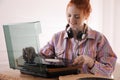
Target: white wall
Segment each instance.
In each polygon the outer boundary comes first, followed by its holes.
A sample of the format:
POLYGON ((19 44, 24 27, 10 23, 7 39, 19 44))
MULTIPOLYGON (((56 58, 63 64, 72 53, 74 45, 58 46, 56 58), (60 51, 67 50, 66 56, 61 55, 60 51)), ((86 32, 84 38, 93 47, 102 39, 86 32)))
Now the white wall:
POLYGON ((115 5, 114 10, 115 8, 114 13, 114 27, 113 25, 114 31, 114 36, 113 38, 114 42, 113 40, 114 44, 114 49, 118 56, 118 61, 120 64, 120 0, 116 0, 114 1, 115 5))
MULTIPOLYGON (((42 32, 40 41, 41 43, 41 47, 49 40, 50 40, 52 36, 54 33, 64 29, 67 22, 65 12, 66 6, 69 0, 0 0, 0 55, 4 52, 6 51, 5 43, 4 38, 2 26, 4 24, 14 23, 34 21, 39 21, 41 22, 42 32)), ((119 43, 120 37, 118 37, 118 34, 120 34, 119 28, 120 24, 119 23, 120 15, 119 5, 120 1, 118 0, 91 0, 92 8, 92 13, 89 19, 89 23, 88 23, 92 28, 104 33, 108 39, 112 47, 117 54, 120 60, 120 58, 119 51, 120 53, 119 47, 120 41, 119 43)))
POLYGON ((120 27, 120 21, 119 23, 120 19, 120 7, 119 3, 120 5, 120 0, 104 0, 103 3, 103 7, 104 5, 103 10, 103 24, 102 31, 105 35, 110 43, 110 44, 112 47, 114 51, 117 55, 118 57, 117 62, 119 62, 120 64, 120 53, 119 55, 120 51, 119 47, 120 43, 120 36, 119 38, 120 30, 119 32, 120 28, 119 25, 120 27))
MULTIPOLYGON (((0 47, 0 53, 1 51, 1 50, 5 50, 4 45, 5 47, 2 27, 3 24, 17 23, 22 22, 40 21, 41 22, 42 30, 43 33, 42 34, 44 37, 41 38, 41 41, 49 40, 53 34, 54 33, 59 29, 63 29, 66 24, 65 8, 67 3, 68 3, 68 0, 58 0, 60 1, 52 0, 53 1, 49 0, 1 0, 0 5, 0 37, 2 41, 0 41, 0 45, 3 45, 1 46, 0 47)), ((44 43, 43 41, 42 43, 44 43)))
POLYGON ((88 24, 89 24, 89 26, 98 31, 102 32, 103 20, 103 16, 102 18, 103 14, 103 0, 91 0, 92 13, 91 13, 88 24))
POLYGON ((103 3, 103 7, 104 5, 103 10, 103 24, 102 31, 105 35, 109 41, 112 47, 114 46, 113 38, 114 34, 114 26, 113 28, 114 24, 114 0, 104 0, 103 3))
MULTIPOLYGON (((52 0, 53 1, 49 0, 1 0, 0 5, 0 34, 1 32, 0 37, 2 38, 0 44, 2 45, 0 49, 1 50, 5 50, 4 36, 3 35, 2 25, 5 24, 15 23, 33 21, 39 21, 41 22, 42 32, 41 36, 45 36, 40 39, 42 46, 51 38, 54 33, 63 29, 65 29, 65 26, 67 22, 66 20, 66 16, 65 12, 66 10, 66 6, 69 0, 58 0, 60 1, 52 0)), ((90 18, 90 25, 91 26, 96 29, 100 30, 102 18, 101 20, 101 7, 100 8, 97 4, 102 2, 100 1, 92 0, 91 2, 93 7, 93 11, 90 18), (94 15, 96 16, 94 19, 94 15), (95 23, 93 24, 91 24, 93 22, 95 23), (94 22, 95 19, 96 22, 94 22), (99 14, 100 16, 98 16, 99 14)))

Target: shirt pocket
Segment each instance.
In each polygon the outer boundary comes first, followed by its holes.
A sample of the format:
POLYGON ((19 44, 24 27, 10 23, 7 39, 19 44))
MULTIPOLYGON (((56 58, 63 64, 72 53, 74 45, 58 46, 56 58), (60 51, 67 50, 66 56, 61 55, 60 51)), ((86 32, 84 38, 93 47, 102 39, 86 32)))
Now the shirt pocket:
POLYGON ((57 58, 63 58, 65 51, 65 49, 61 48, 56 48, 55 50, 55 54, 57 58))
POLYGON ((86 55, 87 55, 92 58, 95 59, 96 57, 96 51, 92 50, 88 50, 86 53, 86 55))

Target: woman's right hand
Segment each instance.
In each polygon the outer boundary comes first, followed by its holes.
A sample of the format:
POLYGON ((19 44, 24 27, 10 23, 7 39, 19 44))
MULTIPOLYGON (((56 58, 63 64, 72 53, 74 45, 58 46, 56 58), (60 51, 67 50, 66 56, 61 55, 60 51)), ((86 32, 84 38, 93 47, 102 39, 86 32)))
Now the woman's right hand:
POLYGON ((94 64, 94 60, 93 59, 86 55, 81 55, 79 56, 78 57, 74 59, 73 65, 80 65, 87 64, 90 69, 94 64))

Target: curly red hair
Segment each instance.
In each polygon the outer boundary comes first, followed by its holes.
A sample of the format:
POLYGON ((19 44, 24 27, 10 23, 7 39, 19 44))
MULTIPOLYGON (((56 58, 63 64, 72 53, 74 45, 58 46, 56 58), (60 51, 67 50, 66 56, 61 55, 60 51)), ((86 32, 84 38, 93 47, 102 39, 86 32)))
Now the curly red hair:
POLYGON ((74 4, 77 8, 84 11, 84 15, 85 13, 88 17, 89 16, 92 10, 91 7, 90 0, 70 0, 70 1, 67 6, 67 8, 72 5, 74 4))

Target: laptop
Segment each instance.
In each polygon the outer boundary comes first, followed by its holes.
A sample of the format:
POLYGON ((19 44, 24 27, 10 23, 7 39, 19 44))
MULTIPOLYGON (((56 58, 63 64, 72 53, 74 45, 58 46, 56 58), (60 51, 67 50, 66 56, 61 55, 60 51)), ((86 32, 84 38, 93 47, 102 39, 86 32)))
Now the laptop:
MULTIPOLYGON (((7 49, 9 64, 10 68, 15 69, 21 70, 20 71, 21 73, 35 75, 35 76, 50 77, 56 77, 61 75, 74 74, 78 73, 78 70, 76 66, 71 68, 69 66, 69 68, 63 64, 64 63, 60 61, 60 64, 55 65, 56 62, 54 62, 55 61, 59 62, 59 60, 48 59, 44 59, 44 58, 37 54, 39 52, 40 48, 40 40, 39 36, 41 32, 41 28, 40 21, 36 21, 34 22, 25 22, 21 23, 9 24, 3 25, 3 27, 5 39, 7 49), (33 55, 33 54, 36 55, 32 58, 34 59, 28 60, 26 57, 27 52, 33 55), (54 61, 52 62, 48 62, 50 61, 54 61)), ((66 60, 65 61, 66 63, 66 60)))

